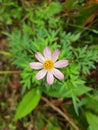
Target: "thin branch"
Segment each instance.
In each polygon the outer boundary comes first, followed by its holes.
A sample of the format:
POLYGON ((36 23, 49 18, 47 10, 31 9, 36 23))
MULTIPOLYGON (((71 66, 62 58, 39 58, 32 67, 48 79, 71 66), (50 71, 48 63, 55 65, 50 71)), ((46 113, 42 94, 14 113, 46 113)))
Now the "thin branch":
POLYGON ((70 117, 58 108, 55 106, 44 97, 42 97, 43 102, 44 101, 52 108, 57 112, 70 123, 71 126, 76 130, 81 130, 79 128, 70 117))

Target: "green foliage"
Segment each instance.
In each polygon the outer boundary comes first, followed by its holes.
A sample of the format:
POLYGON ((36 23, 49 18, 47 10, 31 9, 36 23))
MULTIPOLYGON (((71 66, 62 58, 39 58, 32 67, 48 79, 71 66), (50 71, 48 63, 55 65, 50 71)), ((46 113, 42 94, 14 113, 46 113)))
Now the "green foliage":
POLYGON ((35 121, 35 125, 38 130, 44 130, 42 129, 46 128, 49 130, 53 130, 51 129, 56 130, 63 130, 61 128, 58 120, 57 117, 52 114, 47 112, 47 114, 43 114, 45 113, 44 107, 40 107, 42 108, 38 111, 37 111, 36 115, 37 121, 35 121))
POLYGON ((78 87, 73 86, 73 84, 69 81, 66 82, 64 83, 65 82, 61 83, 58 84, 56 82, 50 89, 49 86, 45 87, 44 91, 46 91, 44 92, 48 94, 47 95, 54 97, 58 97, 56 98, 63 97, 70 98, 74 95, 75 96, 79 96, 88 92, 92 89, 91 88, 84 86, 79 86, 79 85, 78 83, 78 87), (57 87, 58 86, 60 87, 57 87))
POLYGON ((95 68, 94 61, 97 62, 98 62, 98 55, 97 50, 95 50, 87 48, 87 46, 86 46, 82 48, 76 48, 76 52, 74 49, 73 52, 75 54, 77 65, 79 66, 80 70, 80 72, 82 68, 82 72, 86 74, 91 72, 88 71, 92 68, 96 69, 95 68))
POLYGON ((85 108, 88 110, 92 111, 97 114, 98 114, 98 96, 91 96, 93 97, 88 97, 86 100, 85 108))
POLYGON ((48 120, 47 129, 49 130, 53 130, 51 129, 56 130, 61 130, 60 125, 59 127, 58 119, 57 121, 56 117, 52 117, 48 120))
POLYGON ((46 124, 45 120, 46 122, 45 115, 44 116, 43 111, 38 111, 36 116, 37 120, 36 122, 35 120, 35 126, 37 126, 37 129, 42 130, 43 130, 45 124, 46 124))
POLYGON ((41 93, 39 89, 33 89, 27 93, 23 98, 18 107, 16 113, 14 120, 16 120, 21 118, 25 116, 29 113, 37 106, 39 102, 41 97, 41 93))
MULTIPOLYGON (((25 8, 25 4, 23 10, 19 9, 17 4, 16 8, 14 8, 14 13, 17 9, 19 14, 16 14, 18 15, 22 13, 20 12, 25 12, 22 17, 23 17, 22 21, 20 21, 24 23, 19 27, 21 28, 14 28, 11 33, 4 33, 8 36, 9 40, 9 43, 10 53, 12 53, 13 57, 11 60, 14 65, 16 65, 17 68, 21 69, 21 75, 20 73, 22 88, 22 94, 26 92, 26 90, 31 89, 32 89, 30 92, 25 95, 22 101, 18 106, 16 114, 15 119, 19 119, 24 116, 28 114, 37 106, 39 101, 41 97, 41 95, 40 91, 45 94, 52 97, 57 98, 63 97, 68 99, 72 98, 74 108, 77 115, 79 115, 80 109, 84 104, 88 104, 87 106, 85 105, 85 109, 92 109, 94 108, 90 106, 90 103, 92 103, 92 99, 88 102, 86 101, 82 101, 78 99, 78 96, 89 93, 89 91, 93 91, 93 87, 91 90, 92 85, 88 86, 87 75, 88 77, 91 73, 91 69, 96 69, 95 63, 97 63, 98 61, 98 50, 93 45, 93 39, 91 44, 88 43, 92 41, 89 41, 86 45, 85 43, 87 38, 85 32, 85 39, 81 41, 79 40, 83 38, 84 32, 77 29, 71 30, 72 29, 67 30, 65 26, 66 20, 62 15, 59 15, 64 11, 64 7, 58 2, 50 2, 48 6, 48 4, 46 4, 31 6, 29 8, 25 8), (57 49, 61 51, 59 58, 60 59, 65 59, 69 60, 69 65, 61 70, 64 74, 65 76, 64 80, 60 81, 56 79, 53 85, 47 85, 45 79, 43 79, 39 81, 36 80, 35 76, 38 71, 33 70, 29 67, 29 63, 34 61, 38 61, 35 58, 35 53, 40 51, 43 55, 43 50, 45 46, 49 46, 52 52, 57 49)), ((80 22, 78 21, 77 21, 79 25, 83 25, 84 21, 92 14, 92 10, 89 14, 88 12, 91 8, 88 9, 78 13, 77 19, 79 18, 80 22), (85 11, 87 12, 87 15, 84 18, 85 11), (82 19, 83 21, 81 21, 81 17, 82 19)), ((72 0, 72 6, 69 5, 70 2, 67 0, 67 3, 66 8, 69 10, 74 9, 75 5, 77 5, 77 1, 75 2, 72 0)), ((50 122, 48 124, 48 128, 51 129, 59 129, 50 122)), ((90 124, 91 120, 88 120, 88 117, 93 115, 91 115, 87 114, 87 120, 90 124)), ((93 5, 94 10, 92 9, 94 12, 97 6, 98 5, 93 5)), ((17 16, 16 19, 20 19, 21 18, 17 16)), ((90 36, 88 35, 88 36, 90 40, 90 36)), ((13 17, 13 13, 11 13, 12 15, 13 17)), ((96 108, 97 110, 97 106, 96 104, 96 108)), ((9 21, 8 19, 7 22, 9 21)))
POLYGON ((48 6, 47 7, 44 11, 43 9, 43 13, 42 11, 43 18, 48 19, 49 19, 55 15, 56 14, 60 13, 61 12, 63 8, 61 4, 58 2, 53 2, 48 6), (45 17, 44 18, 44 16, 45 16, 45 17))
POLYGON ((89 17, 95 13, 98 9, 98 4, 93 4, 92 6, 85 9, 81 10, 77 16, 77 20, 76 24, 81 25, 83 25, 89 17))
POLYGON ((22 11, 17 2, 17 1, 12 0, 11 2, 10 2, 6 0, 1 3, 2 7, 0 10, 0 16, 1 14, 0 21, 1 23, 6 25, 10 25, 14 22, 12 21, 16 21, 19 22, 17 21, 21 19, 21 15, 22 11), (13 19, 15 20, 12 20, 13 19))
POLYGON ((78 0, 74 1, 75 0, 66 0, 65 6, 67 10, 72 10, 77 8, 78 4, 78 0))
POLYGON ((98 116, 95 115, 90 112, 86 112, 86 116, 89 124, 89 126, 88 130, 97 130, 98 128, 98 116))

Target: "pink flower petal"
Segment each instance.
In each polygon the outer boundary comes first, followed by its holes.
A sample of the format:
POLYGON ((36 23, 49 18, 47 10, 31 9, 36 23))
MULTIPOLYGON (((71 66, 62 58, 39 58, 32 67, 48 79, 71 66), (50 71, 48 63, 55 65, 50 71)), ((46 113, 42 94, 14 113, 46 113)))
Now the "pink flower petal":
POLYGON ((38 80, 42 79, 46 74, 48 72, 44 69, 40 70, 36 75, 36 79, 38 80))
POLYGON ((40 61, 42 64, 45 60, 45 59, 40 52, 37 52, 35 55, 36 59, 40 61))
POLYGON ((42 69, 43 68, 43 64, 39 62, 32 62, 29 64, 31 68, 37 70, 38 69, 42 69))
POLYGON ((52 71, 48 71, 47 76, 47 83, 51 85, 52 83, 53 85, 54 79, 54 75, 53 77, 52 71))
POLYGON ((46 59, 51 59, 51 52, 49 48, 50 47, 45 47, 44 51, 44 55, 46 59))
POLYGON ((57 68, 62 68, 68 65, 68 60, 60 60, 56 62, 54 66, 57 68))
POLYGON ((58 50, 55 50, 52 56, 52 60, 55 62, 57 60, 60 53, 61 52, 57 49, 58 50))
POLYGON ((56 78, 60 80, 64 79, 64 76, 62 72, 57 69, 54 68, 53 70, 53 74, 56 78))

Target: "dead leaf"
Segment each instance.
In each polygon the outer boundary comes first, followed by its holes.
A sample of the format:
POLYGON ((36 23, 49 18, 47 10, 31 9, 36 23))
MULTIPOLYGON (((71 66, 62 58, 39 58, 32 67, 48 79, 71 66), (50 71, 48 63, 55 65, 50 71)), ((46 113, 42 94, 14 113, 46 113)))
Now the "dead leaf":
POLYGON ((85 6, 89 7, 93 4, 95 3, 98 4, 98 0, 89 0, 88 2, 87 0, 87 5, 85 6))
MULTIPOLYGON (((98 11, 97 11, 89 17, 84 24, 84 26, 85 26, 93 21, 98 14, 98 11)), ((88 2, 87 0, 86 8, 90 7, 94 4, 98 4, 98 0, 89 0, 88 2)))
POLYGON ((98 11, 96 12, 88 18, 84 24, 84 26, 85 26, 93 21, 98 14, 98 11))
POLYGON ((50 102, 56 106, 60 106, 64 100, 64 98, 59 98, 55 100, 53 100, 50 102))

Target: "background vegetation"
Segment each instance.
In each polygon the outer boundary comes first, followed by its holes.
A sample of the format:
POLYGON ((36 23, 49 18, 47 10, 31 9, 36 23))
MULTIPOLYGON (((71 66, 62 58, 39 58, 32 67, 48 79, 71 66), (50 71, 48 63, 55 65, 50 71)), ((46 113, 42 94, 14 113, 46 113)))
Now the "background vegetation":
POLYGON ((0 130, 97 130, 98 128, 98 73, 98 0, 31 0, 0 0, 0 60, 0 126, 0 130), (36 61, 34 54, 38 51, 42 53, 45 46, 49 46, 53 52, 56 48, 60 49, 61 53, 59 59, 69 59, 69 66, 61 70, 65 74, 65 79, 62 81, 55 80, 55 83, 51 86, 47 85, 44 79, 38 81, 34 78, 37 71, 33 71, 29 66, 29 62, 36 61))

